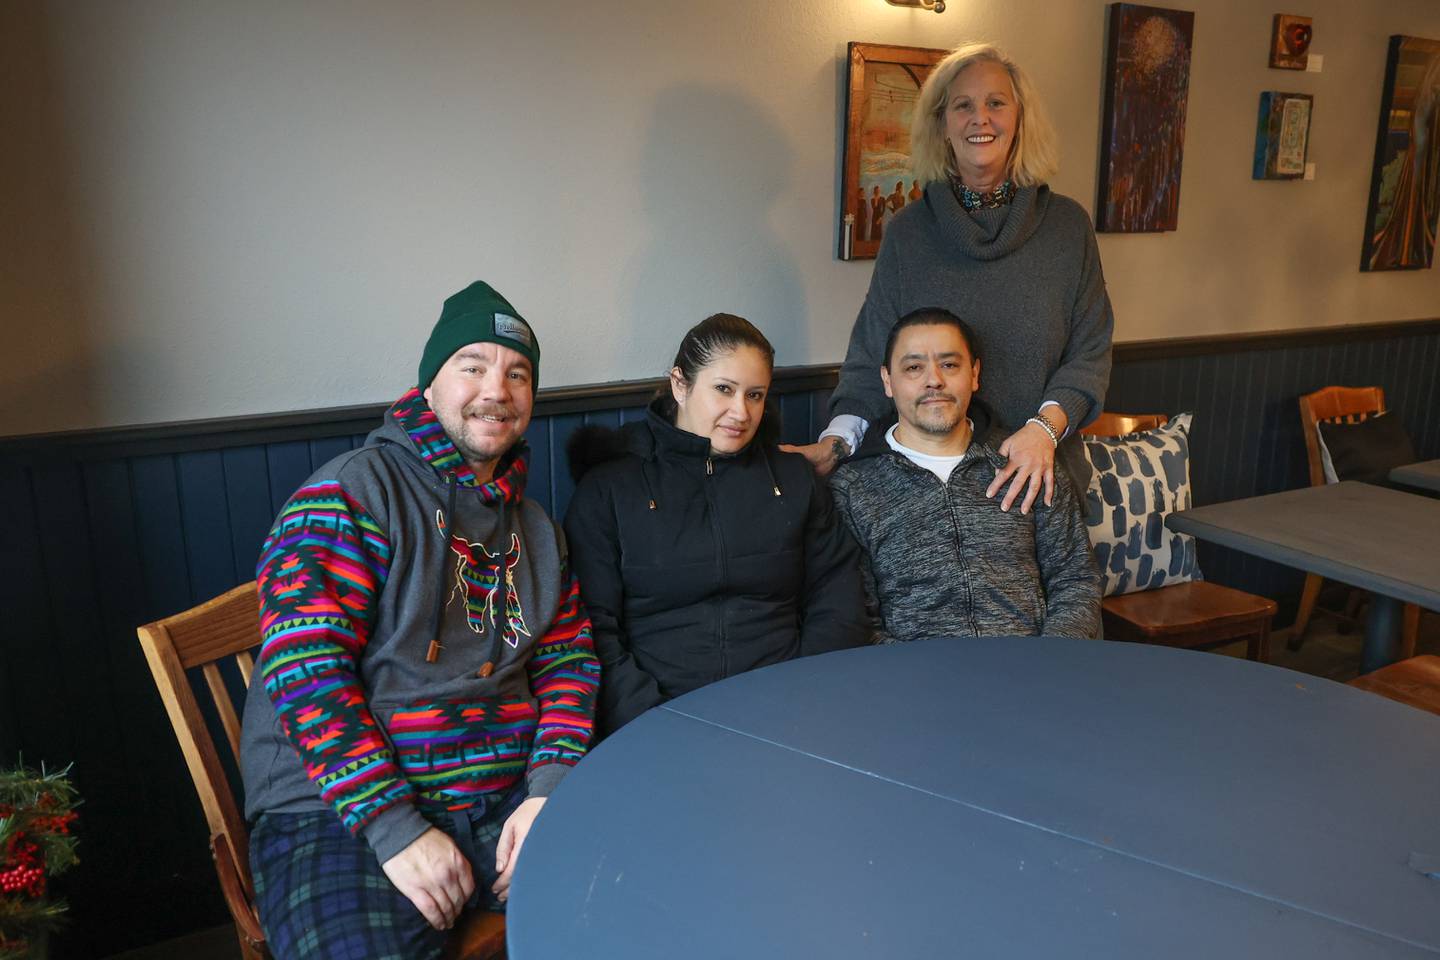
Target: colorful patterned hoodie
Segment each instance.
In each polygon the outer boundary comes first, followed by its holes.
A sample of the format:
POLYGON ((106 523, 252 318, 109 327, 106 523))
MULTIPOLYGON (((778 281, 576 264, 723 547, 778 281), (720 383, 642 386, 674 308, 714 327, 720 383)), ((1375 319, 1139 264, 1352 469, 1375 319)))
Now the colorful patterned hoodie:
POLYGON ((383 864, 446 812, 463 809, 485 795, 509 790, 523 775, 530 796, 546 796, 590 743, 599 666, 559 529, 536 503, 523 498, 528 456, 523 440, 502 460, 491 483, 477 483, 418 389, 398 400, 364 446, 326 463, 287 501, 262 549, 257 571, 263 641, 245 709, 241 762, 248 815, 333 808, 350 830, 364 835, 383 864))

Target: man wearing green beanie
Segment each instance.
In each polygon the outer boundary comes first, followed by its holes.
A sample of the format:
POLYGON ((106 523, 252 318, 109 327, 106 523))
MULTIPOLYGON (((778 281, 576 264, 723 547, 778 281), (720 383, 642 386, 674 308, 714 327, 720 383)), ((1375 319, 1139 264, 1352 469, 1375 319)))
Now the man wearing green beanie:
POLYGON ((487 283, 477 281, 444 301, 441 314, 426 345, 420 362, 417 383, 422 390, 428 386, 442 366, 459 348, 472 342, 492 342, 518 352, 531 362, 532 384, 538 383, 540 350, 533 331, 510 303, 487 283))
POLYGON ((525 837, 547 796, 590 743, 599 666, 558 528, 539 505, 524 497, 528 452, 523 436, 533 409, 540 352, 535 332, 510 303, 489 285, 478 281, 446 300, 421 357, 416 385, 397 401, 364 446, 323 465, 286 503, 262 549, 257 572, 264 639, 246 706, 241 756, 257 903, 270 952, 279 960, 325 956, 325 947, 345 937, 366 957, 440 957, 448 931, 465 910, 502 904, 525 837))
POLYGON ((538 378, 540 350, 532 329, 507 300, 486 283, 478 281, 446 300, 419 363, 417 384, 455 448, 482 480, 489 480, 498 459, 520 439, 528 425, 538 378))

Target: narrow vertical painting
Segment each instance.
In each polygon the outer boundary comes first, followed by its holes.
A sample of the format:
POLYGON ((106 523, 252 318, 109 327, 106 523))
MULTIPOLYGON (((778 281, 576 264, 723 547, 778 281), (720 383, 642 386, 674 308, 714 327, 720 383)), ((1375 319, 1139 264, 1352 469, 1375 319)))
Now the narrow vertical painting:
POLYGON ((948 54, 947 50, 891 46, 851 42, 849 46, 849 77, 842 191, 839 258, 844 259, 872 259, 877 255, 886 224, 902 207, 921 198, 923 186, 911 173, 910 127, 920 89, 935 65, 948 54))
POLYGON ((1432 262, 1440 202, 1440 60, 1440 41, 1397 35, 1391 37, 1383 90, 1361 263, 1362 272, 1429 268, 1432 262))
POLYGON ((1110 5, 1110 16, 1096 229, 1105 232, 1157 232, 1177 229, 1194 12, 1120 3, 1110 5))
POLYGON ((1308 94, 1267 91, 1261 93, 1252 174, 1252 179, 1298 179, 1304 176, 1313 96, 1308 94))

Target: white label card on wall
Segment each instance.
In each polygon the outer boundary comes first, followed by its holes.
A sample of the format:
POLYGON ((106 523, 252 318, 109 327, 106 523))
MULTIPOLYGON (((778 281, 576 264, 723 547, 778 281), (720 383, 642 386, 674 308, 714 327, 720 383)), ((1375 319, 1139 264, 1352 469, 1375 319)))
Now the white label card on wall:
POLYGON ((1316 177, 1316 164, 1313 162, 1307 162, 1305 165, 1303 179, 1307 181, 1313 181, 1316 177))
POLYGON ((1307 60, 1306 72, 1312 72, 1317 73, 1322 72, 1324 58, 1322 54, 1308 53, 1307 60))

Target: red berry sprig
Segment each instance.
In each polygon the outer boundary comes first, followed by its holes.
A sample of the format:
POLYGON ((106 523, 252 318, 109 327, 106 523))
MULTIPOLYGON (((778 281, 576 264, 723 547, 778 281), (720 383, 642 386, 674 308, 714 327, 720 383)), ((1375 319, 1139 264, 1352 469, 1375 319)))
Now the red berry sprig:
POLYGON ((40 848, 18 836, 9 844, 8 859, 14 865, 0 873, 0 892, 5 894, 22 893, 32 898, 40 898, 45 894, 46 880, 40 848))
POLYGON ((28 897, 38 899, 45 894, 46 880, 43 869, 37 865, 18 865, 8 870, 0 873, 0 893, 7 894, 21 893, 28 897))

